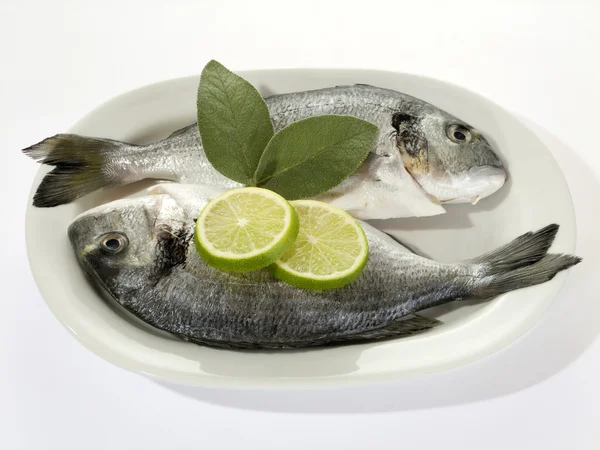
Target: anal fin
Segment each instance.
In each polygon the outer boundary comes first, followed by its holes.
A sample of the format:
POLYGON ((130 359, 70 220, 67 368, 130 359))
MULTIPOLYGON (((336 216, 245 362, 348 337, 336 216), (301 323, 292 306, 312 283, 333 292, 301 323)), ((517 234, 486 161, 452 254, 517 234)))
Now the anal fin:
POLYGON ((332 343, 341 343, 355 341, 368 341, 389 338, 395 338, 408 336, 429 330, 444 323, 441 321, 414 314, 394 321, 384 327, 357 334, 337 337, 332 343))

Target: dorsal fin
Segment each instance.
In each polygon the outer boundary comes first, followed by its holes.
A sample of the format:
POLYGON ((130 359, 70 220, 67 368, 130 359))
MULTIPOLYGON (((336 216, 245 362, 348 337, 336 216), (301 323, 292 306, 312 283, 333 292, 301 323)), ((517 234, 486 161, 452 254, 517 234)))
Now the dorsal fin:
POLYGON ((197 124, 194 124, 187 126, 175 131, 166 138, 169 139, 182 134, 186 133, 191 127, 195 127, 196 125, 197 124))

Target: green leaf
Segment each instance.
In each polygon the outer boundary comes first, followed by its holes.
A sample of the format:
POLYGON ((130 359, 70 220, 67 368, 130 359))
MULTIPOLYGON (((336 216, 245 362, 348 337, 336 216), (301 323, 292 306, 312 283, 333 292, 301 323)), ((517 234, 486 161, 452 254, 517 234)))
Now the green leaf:
POLYGON ((256 185, 273 190, 289 200, 313 197, 334 187, 357 170, 374 146, 378 135, 378 127, 371 123, 354 117, 329 115, 312 117, 295 122, 278 132, 270 141, 261 158, 254 177, 256 185))
POLYGON ((197 107, 198 125, 203 147, 209 161, 217 171, 229 178, 247 185, 253 185, 253 177, 263 151, 273 135, 273 128, 266 103, 258 91, 247 81, 227 69, 217 61, 211 60, 202 71, 197 96, 197 107))

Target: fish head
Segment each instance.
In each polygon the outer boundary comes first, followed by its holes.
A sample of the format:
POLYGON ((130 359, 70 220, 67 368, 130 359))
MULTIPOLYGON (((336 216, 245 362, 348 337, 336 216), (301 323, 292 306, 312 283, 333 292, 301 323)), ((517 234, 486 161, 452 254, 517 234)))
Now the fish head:
POLYGON ((507 174, 501 161, 482 133, 455 117, 436 108, 432 108, 425 113, 396 113, 391 117, 397 146, 406 169, 426 193, 441 203, 473 203, 494 193, 504 185, 507 174))
POLYGON ((166 195, 151 195, 145 197, 119 200, 91 209, 76 217, 69 227, 68 234, 71 244, 80 264, 87 273, 98 280, 110 293, 117 294, 116 290, 136 289, 141 285, 148 285, 149 280, 154 279, 184 259, 189 237, 190 226, 184 216, 183 211, 171 197, 166 195))

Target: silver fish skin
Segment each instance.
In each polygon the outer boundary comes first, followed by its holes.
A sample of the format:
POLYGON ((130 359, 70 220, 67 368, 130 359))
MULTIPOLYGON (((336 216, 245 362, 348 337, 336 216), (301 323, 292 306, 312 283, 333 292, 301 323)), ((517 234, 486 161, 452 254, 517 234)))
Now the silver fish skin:
MULTIPOLYGON (((377 143, 359 170, 335 188, 318 198, 331 203, 362 219, 440 215, 446 211, 439 203, 452 202, 475 202, 496 192, 504 183, 507 175, 500 160, 482 134, 461 120, 430 104, 400 92, 364 85, 354 85, 272 96, 266 99, 276 132, 291 123, 308 117, 327 114, 350 115, 376 124, 380 131, 377 143)), ((169 138, 147 145, 133 145, 111 140, 62 133, 25 149, 24 153, 41 163, 56 167, 43 179, 34 197, 34 206, 51 207, 70 202, 86 194, 105 187, 114 187, 149 178, 233 188, 241 186, 217 172, 208 161, 202 148, 197 126, 193 124, 175 132, 169 138)))
POLYGON ((502 293, 549 281, 558 272, 576 264, 581 260, 575 256, 546 254, 559 227, 551 225, 535 233, 527 233, 505 246, 473 260, 455 264, 442 264, 407 252, 387 235, 362 222, 369 244, 369 261, 359 278, 345 287, 322 292, 298 289, 279 281, 265 271, 242 274, 225 273, 211 268, 197 255, 193 242, 194 219, 208 199, 202 199, 201 187, 166 184, 154 188, 153 195, 109 203, 84 213, 71 224, 68 232, 75 254, 85 271, 111 294, 116 301, 143 321, 191 342, 219 347, 269 349, 281 349, 357 342, 402 336, 426 330, 438 325, 438 321, 415 315, 420 310, 460 299, 488 299, 502 293))

